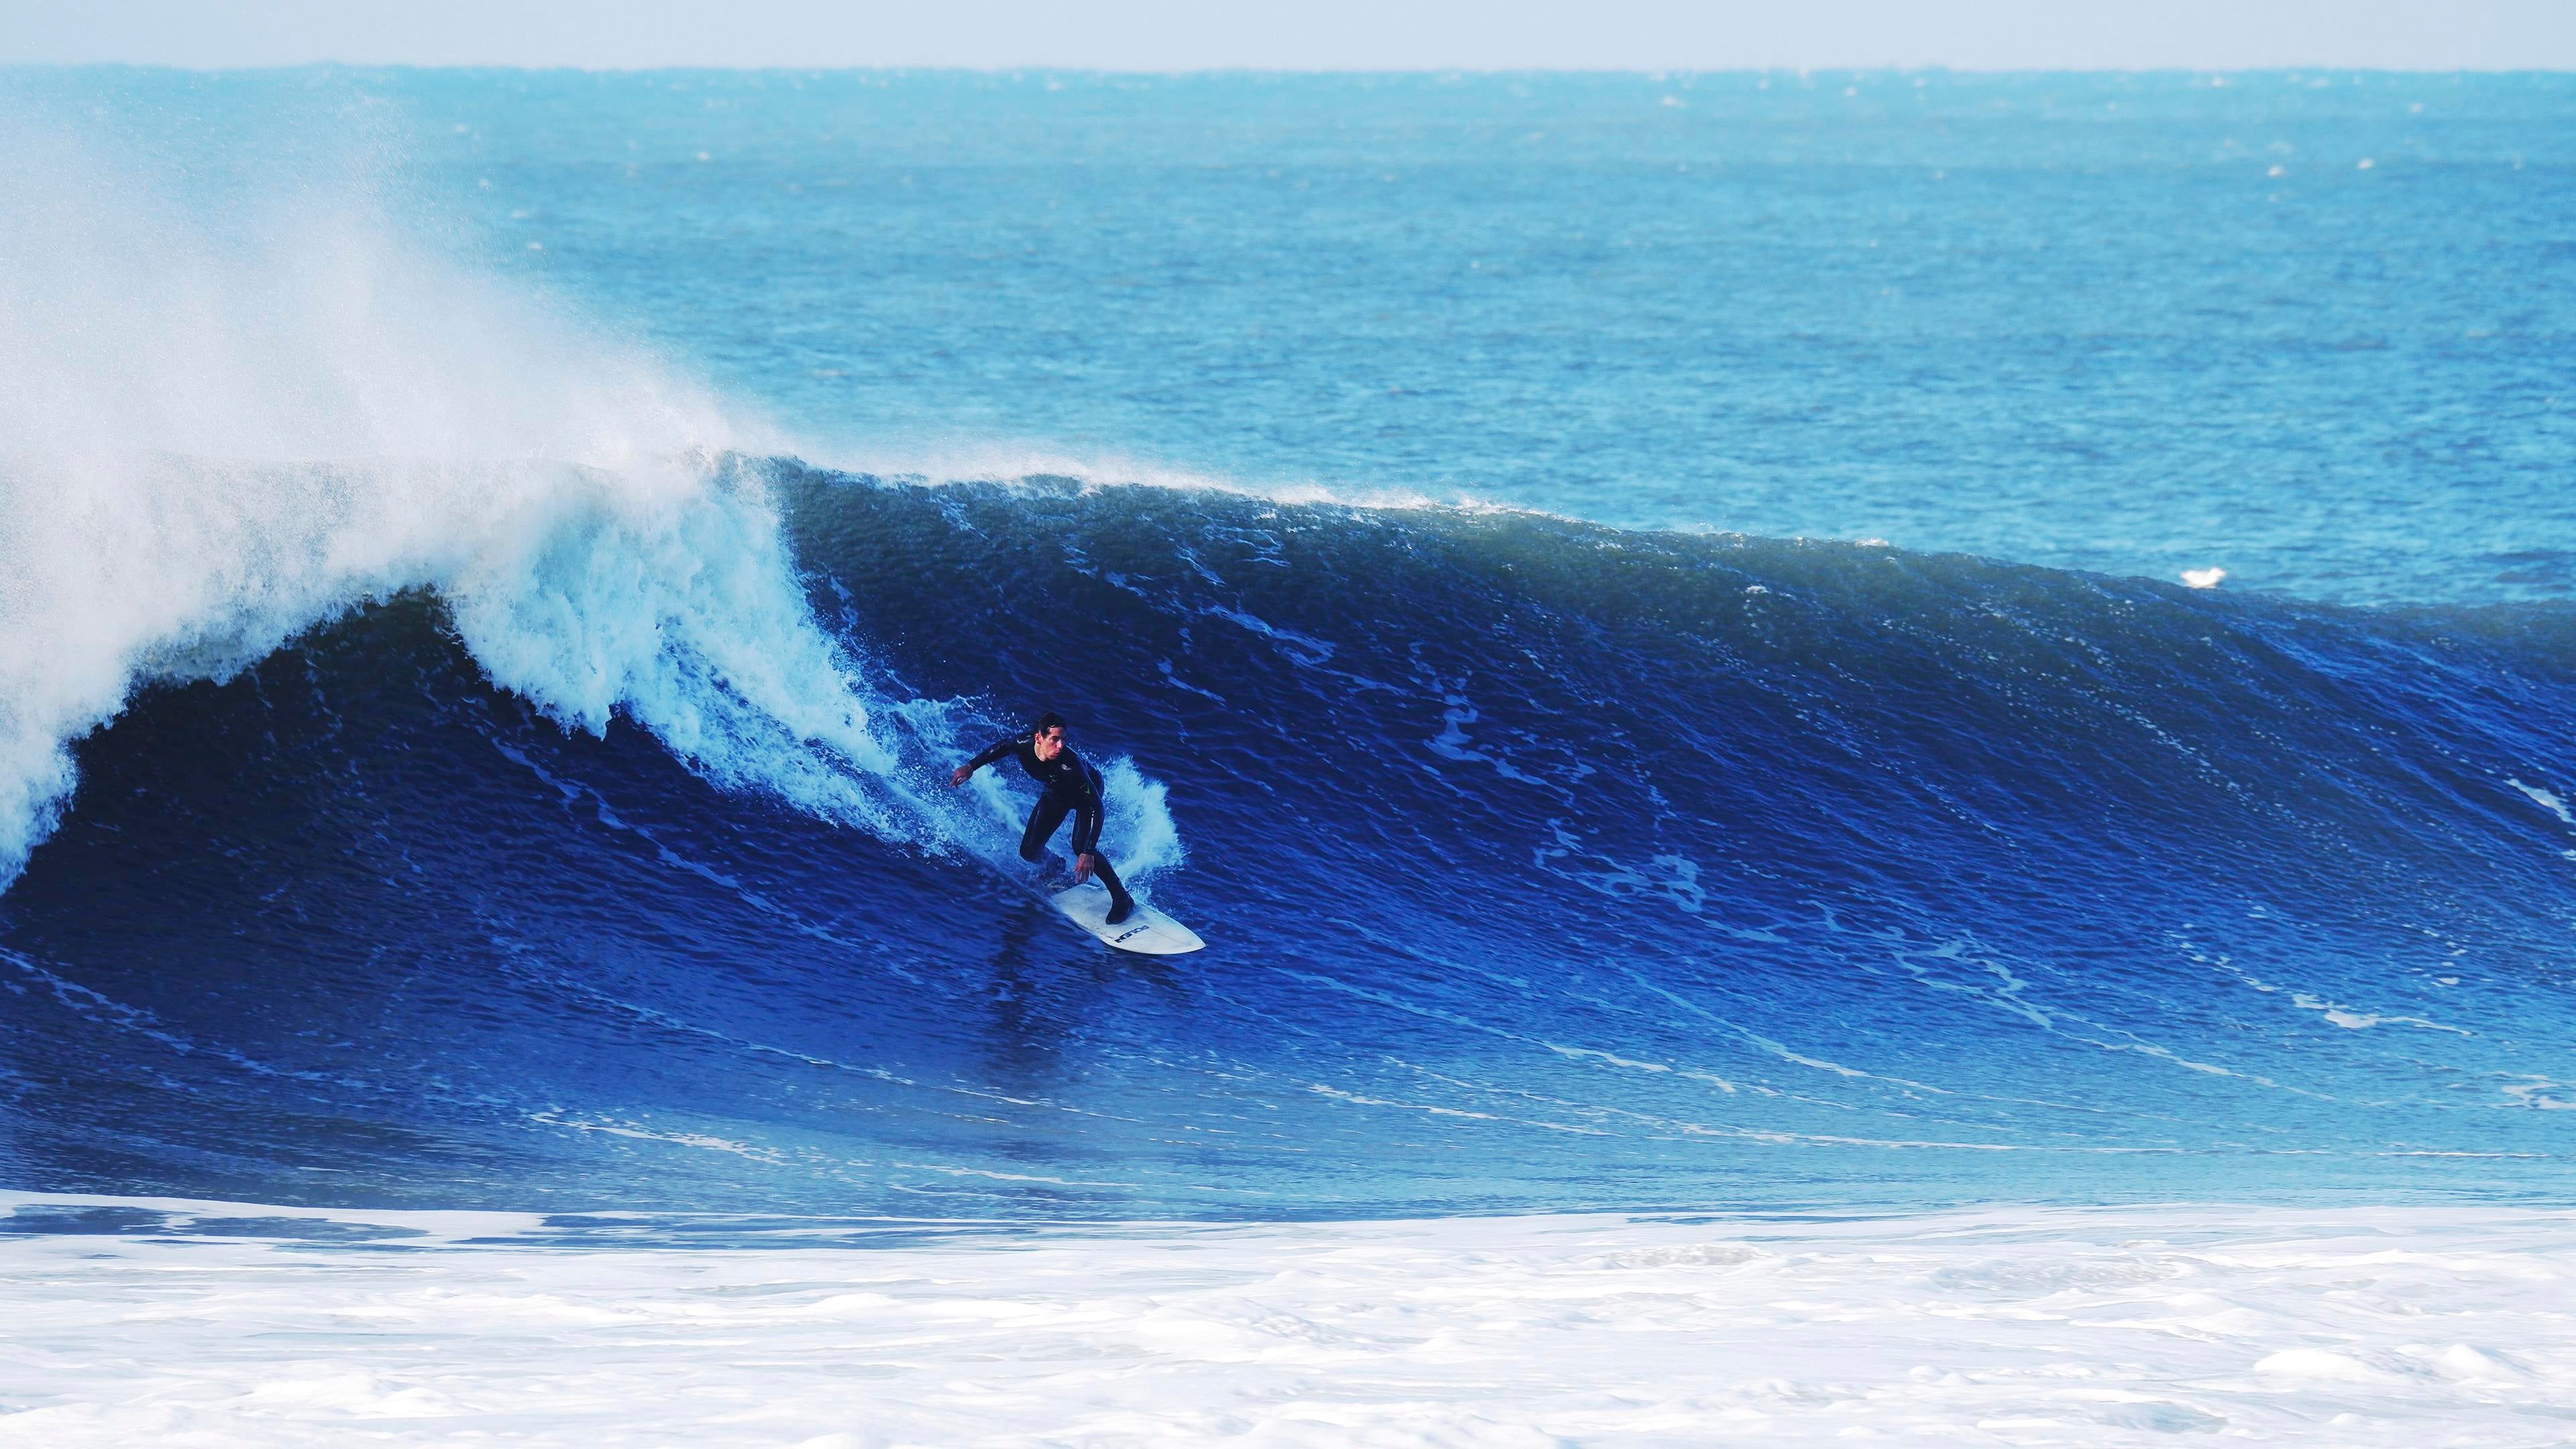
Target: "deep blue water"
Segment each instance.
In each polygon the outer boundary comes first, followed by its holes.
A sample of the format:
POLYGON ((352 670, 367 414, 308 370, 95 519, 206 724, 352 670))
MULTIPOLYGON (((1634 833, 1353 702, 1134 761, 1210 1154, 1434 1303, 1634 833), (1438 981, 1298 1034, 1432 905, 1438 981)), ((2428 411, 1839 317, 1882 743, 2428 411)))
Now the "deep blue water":
MULTIPOLYGON (((167 339, 249 400, 367 422, 198 444, 142 393, 93 387, 83 417, 153 414, 134 530, 214 602, 133 629, 126 708, 70 746, 79 780, 0 908, 0 1175, 9 1185, 287 1201, 969 1215, 1266 1215, 2022 1199, 2567 1197, 2576 1084, 2576 748, 2576 84, 2557 76, 1184 78, 317 73, 18 72, 6 99, 103 171, 5 173, 61 216, 30 275, 89 279, 184 234, 191 256, 282 258, 278 299, 211 261, 167 339), (392 564, 337 562, 394 526, 350 498, 437 499, 411 419, 442 400, 390 345, 339 356, 267 315, 327 292, 332 325, 442 298, 392 259, 304 276, 281 241, 317 204, 348 205, 601 347, 636 338, 750 424, 685 465, 707 502, 665 536, 618 514, 619 465, 530 472, 525 558, 462 523, 392 564), (1211 948, 1167 963, 1108 953, 1011 888, 1006 795, 980 815, 936 783, 962 751, 1052 706, 1127 792, 1110 841, 1211 948), (202 646, 280 608, 301 631, 205 664, 202 646), (208 524, 294 491, 318 532, 208 524)), ((62 508, 60 397, 15 384, 0 460, 17 537, 62 508)), ((0 656, 0 725, 33 717, 87 655, 0 656)), ((548 397, 549 371, 481 333, 444 371, 548 397)), ((20 329, 125 363, 19 291, 20 329)))

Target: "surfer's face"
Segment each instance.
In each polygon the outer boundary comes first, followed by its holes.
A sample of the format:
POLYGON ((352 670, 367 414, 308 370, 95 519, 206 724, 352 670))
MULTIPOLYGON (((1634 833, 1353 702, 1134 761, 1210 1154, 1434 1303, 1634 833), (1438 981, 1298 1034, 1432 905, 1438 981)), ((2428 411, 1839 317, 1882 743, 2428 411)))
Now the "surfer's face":
POLYGON ((1064 748, 1064 732, 1060 727, 1036 732, 1033 736, 1033 750, 1040 761, 1052 761, 1064 748))

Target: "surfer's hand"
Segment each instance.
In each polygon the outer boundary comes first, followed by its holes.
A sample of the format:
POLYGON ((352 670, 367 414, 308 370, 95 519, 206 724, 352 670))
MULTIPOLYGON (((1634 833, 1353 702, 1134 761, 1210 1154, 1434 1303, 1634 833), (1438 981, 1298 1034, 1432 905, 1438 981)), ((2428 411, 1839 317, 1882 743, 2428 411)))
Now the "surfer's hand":
POLYGON ((1073 879, 1076 884, 1084 883, 1094 868, 1094 862, 1092 853, 1083 853, 1076 856, 1073 873, 1073 879))
POLYGON ((964 767, 960 767, 952 772, 949 783, 953 786, 962 786, 970 777, 973 771, 964 767))

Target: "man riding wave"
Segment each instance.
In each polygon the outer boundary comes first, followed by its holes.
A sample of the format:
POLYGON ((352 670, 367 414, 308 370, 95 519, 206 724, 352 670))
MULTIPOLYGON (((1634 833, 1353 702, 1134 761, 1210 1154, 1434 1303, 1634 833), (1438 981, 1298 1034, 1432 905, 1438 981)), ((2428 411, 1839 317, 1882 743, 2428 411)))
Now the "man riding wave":
POLYGON ((1067 724, 1061 715, 1050 712, 1039 717, 1028 736, 1006 738, 991 745, 952 773, 951 786, 962 786, 978 769, 1013 756, 1043 791, 1026 825, 1020 847, 1021 858, 1034 864, 1047 856, 1047 843, 1070 813, 1075 820, 1070 843, 1074 854, 1073 879, 1078 885, 1096 872, 1113 899, 1106 921, 1111 925, 1122 923, 1131 915, 1136 905, 1097 844, 1105 815, 1101 773, 1082 760, 1065 741, 1067 724))

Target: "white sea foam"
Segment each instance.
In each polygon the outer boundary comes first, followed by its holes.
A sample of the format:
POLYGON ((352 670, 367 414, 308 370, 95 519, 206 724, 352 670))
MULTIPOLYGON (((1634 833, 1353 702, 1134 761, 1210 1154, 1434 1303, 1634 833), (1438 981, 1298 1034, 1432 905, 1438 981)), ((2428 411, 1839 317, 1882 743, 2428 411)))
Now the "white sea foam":
MULTIPOLYGON (((405 238, 354 195, 180 194, 172 177, 128 174, 74 141, 37 134, 0 168, 0 539, 0 887, 14 879, 75 788, 69 742, 115 716, 144 679, 222 677, 348 609, 414 588, 440 595, 462 640, 494 681, 525 696, 567 727, 598 732, 620 713, 647 727, 701 775, 725 787, 769 791, 826 818, 934 847, 997 852, 1009 832, 930 793, 906 758, 950 707, 880 697, 850 654, 814 624, 763 480, 729 460, 783 450, 777 439, 650 355, 525 292, 453 265, 405 238)), ((1178 852, 1158 791, 1130 773, 1112 848, 1136 841, 1146 868, 1178 852)))
MULTIPOLYGON (((993 1446, 1245 1443, 1325 1446, 1754 1445, 1883 1440, 2011 1445, 2150 1445, 2197 1433, 2237 1442, 2360 1446, 2560 1444, 2576 1411, 2575 1214, 2472 1208, 1991 1210, 1863 1219, 1552 1217, 1229 1227, 1174 1225, 1008 1234, 750 1223, 728 1248, 634 1247, 653 1225, 562 1227, 494 1214, 334 1214, 229 1205, 126 1202, 126 1234, 0 1238, 0 1308, 11 1324, 11 1353, 0 1357, 0 1441, 54 1446, 383 1444, 993 1446), (346 1240, 357 1231, 412 1233, 375 1247, 346 1240)), ((0 1203, 63 1220, 100 1201, 13 1197, 0 1203)))

